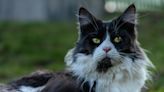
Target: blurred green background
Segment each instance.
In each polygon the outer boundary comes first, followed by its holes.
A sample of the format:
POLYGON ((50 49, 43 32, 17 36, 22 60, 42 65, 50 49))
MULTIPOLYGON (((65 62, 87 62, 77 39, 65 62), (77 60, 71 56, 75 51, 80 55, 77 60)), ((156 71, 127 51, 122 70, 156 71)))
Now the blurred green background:
MULTIPOLYGON (((70 4, 67 2, 62 6, 64 10, 61 10, 55 14, 55 10, 45 17, 38 19, 34 16, 30 15, 32 17, 21 15, 24 17, 13 17, 15 13, 11 16, 9 10, 5 10, 9 12, 9 13, 4 12, 6 6, 0 6, 0 65, 0 81, 5 83, 22 76, 30 73, 33 71, 40 69, 46 69, 50 70, 55 71, 63 70, 65 66, 64 63, 64 57, 68 50, 73 47, 76 41, 77 37, 77 29, 76 18, 74 14, 76 13, 77 6, 72 7, 72 5, 68 6, 70 4), (66 11, 67 7, 71 8, 66 11), (10 15, 10 16, 6 17, 6 15, 10 15), (55 16, 58 14, 60 16, 55 16)), ((164 17, 163 6, 158 3, 150 2, 154 0, 145 0, 148 1, 143 3, 141 2, 134 2, 136 0, 125 0, 123 7, 121 1, 122 0, 117 0, 113 4, 114 0, 108 0, 100 3, 99 0, 95 0, 93 4, 92 0, 88 3, 87 1, 78 3, 78 5, 83 4, 92 11, 92 8, 99 4, 99 7, 105 7, 106 11, 99 11, 97 15, 94 8, 92 13, 104 19, 110 19, 120 14, 120 11, 122 11, 122 7, 124 9, 132 2, 133 2, 137 5, 137 9, 139 9, 138 13, 139 13, 138 17, 139 23, 138 27, 139 35, 139 39, 141 46, 149 51, 147 54, 155 65, 157 70, 154 70, 153 79, 153 83, 148 83, 149 87, 149 92, 164 92, 164 70, 163 66, 164 54, 164 17), (112 6, 111 10, 110 7, 108 5, 112 6), (92 5, 92 7, 88 6, 92 5)), ((4 0, 0 0, 0 4, 4 3, 4 0)), ((44 0, 39 0, 37 1, 41 2, 44 0)), ((52 0, 49 3, 52 5, 52 0)), ((57 2, 59 0, 53 1, 53 2, 57 2)), ((50 7, 53 9, 55 7, 50 7)), ((22 1, 28 1, 24 0, 22 1)), ((17 11, 20 9, 16 10, 17 11)), ((33 10, 28 10, 31 11, 33 10)))

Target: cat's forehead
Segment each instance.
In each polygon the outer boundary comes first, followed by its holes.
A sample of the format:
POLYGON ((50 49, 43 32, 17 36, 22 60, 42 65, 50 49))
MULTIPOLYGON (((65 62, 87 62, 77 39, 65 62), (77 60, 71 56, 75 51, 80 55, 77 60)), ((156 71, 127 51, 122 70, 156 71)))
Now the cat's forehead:
POLYGON ((91 36, 91 37, 94 36, 92 37, 96 36, 101 38, 107 35, 105 34, 107 33, 111 34, 113 30, 112 27, 112 23, 111 22, 107 22, 103 23, 102 21, 102 23, 97 25, 97 29, 94 25, 94 28, 92 24, 90 24, 84 27, 83 28, 82 30, 84 31, 81 33, 82 37, 91 36))
POLYGON ((103 21, 101 26, 103 27, 100 27, 99 33, 103 32, 104 33, 108 33, 106 32, 111 33, 113 33, 115 30, 115 25, 113 20, 109 20, 111 21, 103 21))
POLYGON ((119 21, 115 19, 112 20, 108 21, 103 21, 102 24, 103 25, 102 29, 103 31, 101 32, 108 32, 110 34, 115 33, 119 34, 119 33, 123 34, 121 33, 126 33, 125 29, 126 30, 129 30, 127 29, 132 30, 134 29, 129 29, 134 27, 130 25, 130 24, 122 22, 123 21, 119 21))
POLYGON ((105 31, 110 30, 114 28, 114 20, 109 20, 111 21, 105 21, 101 22, 103 23, 104 30, 105 29, 107 30, 105 31))
POLYGON ((126 28, 119 27, 119 22, 118 24, 117 20, 113 19, 114 20, 104 21, 98 21, 94 22, 97 24, 93 25, 94 24, 90 23, 86 25, 81 27, 82 33, 82 35, 86 36, 87 35, 93 35, 91 34, 95 35, 93 34, 97 35, 106 36, 105 34, 107 33, 111 35, 114 33, 120 34, 118 33, 124 34, 125 31, 123 30, 126 28))

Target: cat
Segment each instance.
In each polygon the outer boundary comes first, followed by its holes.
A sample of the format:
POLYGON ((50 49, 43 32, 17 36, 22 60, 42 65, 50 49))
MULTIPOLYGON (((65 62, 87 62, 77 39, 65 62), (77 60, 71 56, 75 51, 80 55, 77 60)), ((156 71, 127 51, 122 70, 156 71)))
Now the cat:
POLYGON ((93 16, 89 11, 84 8, 83 7, 79 9, 78 19, 79 21, 79 39, 78 37, 77 45, 71 50, 68 53, 65 60, 66 63, 69 68, 68 69, 70 72, 71 70, 76 77, 77 75, 79 79, 84 79, 84 81, 89 82, 89 84, 91 88, 95 85, 95 92, 140 92, 142 87, 144 87, 145 83, 145 81, 149 79, 150 77, 149 71, 148 68, 153 67, 153 64, 152 64, 142 48, 141 48, 137 38, 137 27, 136 29, 137 22, 136 13, 136 9, 134 4, 131 4, 119 17, 109 21, 102 21, 93 16), (96 86, 95 84, 96 81, 96 86))
POLYGON ((154 67, 142 48, 141 49, 140 45, 138 41, 137 30, 136 24, 137 26, 136 10, 135 5, 131 4, 120 16, 112 20, 107 21, 103 21, 97 18, 91 14, 88 10, 83 7, 79 8, 78 19, 78 25, 79 29, 78 31, 79 35, 77 43, 73 49, 69 50, 65 57, 65 61, 67 68, 65 72, 55 73, 53 74, 49 73, 47 77, 47 73, 43 74, 38 74, 40 75, 26 77, 11 83, 15 88, 19 89, 19 92, 141 92, 141 89, 145 86, 145 82, 150 79, 150 73, 149 69, 154 67), (43 78, 46 81, 42 81, 43 78))

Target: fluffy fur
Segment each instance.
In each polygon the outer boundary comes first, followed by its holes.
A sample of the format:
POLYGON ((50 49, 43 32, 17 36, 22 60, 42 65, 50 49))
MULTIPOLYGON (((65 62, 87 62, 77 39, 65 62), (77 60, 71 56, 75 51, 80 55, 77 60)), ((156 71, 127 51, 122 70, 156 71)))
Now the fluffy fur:
MULTIPOLYGON (((103 74, 96 72, 96 64, 92 58, 92 56, 87 56, 80 54, 78 54, 78 62, 72 63, 72 54, 74 49, 73 49, 69 51, 65 59, 66 62, 69 67, 68 69, 71 71, 73 71, 76 76, 79 76, 79 79, 84 78, 85 78, 85 81, 90 81, 90 85, 92 85, 95 80, 97 83, 96 88, 96 92, 140 92, 141 89, 144 85, 146 80, 150 79, 150 77, 149 72, 147 68, 150 67, 152 67, 152 64, 147 57, 143 51, 143 59, 136 59, 134 63, 131 58, 127 57, 125 57, 121 58, 122 63, 108 70, 109 71, 104 74, 105 73, 101 73, 103 74)), ((89 86, 91 87, 93 86, 89 86)))
MULTIPOLYGON (((67 54, 65 58, 65 61, 68 67, 68 70, 74 72, 72 73, 80 79, 84 79, 84 82, 89 81, 90 87, 91 90, 93 86, 95 81, 96 81, 96 83, 95 92, 140 92, 141 90, 144 86, 146 81, 150 79, 150 74, 148 68, 153 67, 153 64, 152 64, 142 48, 141 48, 137 39, 136 31, 134 31, 134 39, 133 41, 136 47, 134 53, 123 53, 126 55, 121 55, 122 53, 118 51, 118 50, 111 40, 111 33, 108 33, 108 27, 106 27, 106 35, 104 40, 98 46, 94 48, 94 50, 90 49, 91 53, 90 52, 86 50, 82 51, 80 51, 80 49, 78 54, 77 48, 78 48, 83 45, 81 45, 76 47, 70 50, 67 54), (106 57, 107 57, 111 59, 110 63, 111 62, 113 66, 109 68, 106 72, 98 72, 96 68, 97 68, 99 62, 106 57), (110 47, 111 50, 107 53, 106 53, 102 50, 106 47, 110 47), (131 57, 132 54, 134 54, 135 58, 131 57)), ((81 34, 82 34, 83 29, 87 29, 82 27, 88 25, 91 21, 93 26, 97 20, 94 17, 90 18, 92 15, 83 9, 82 12, 82 19, 79 14, 80 27, 79 31, 79 37, 78 41, 80 42, 80 39, 83 39, 81 34), (95 21, 94 21, 91 19, 95 19, 95 21)), ((136 21, 134 5, 131 5, 124 13, 121 17, 123 18, 123 21, 128 22, 135 25, 135 21, 136 21)), ((97 26, 95 24, 94 28, 96 29, 97 26)), ((98 27, 99 26, 99 22, 97 22, 98 27)), ((107 22, 102 22, 105 23, 107 22)))

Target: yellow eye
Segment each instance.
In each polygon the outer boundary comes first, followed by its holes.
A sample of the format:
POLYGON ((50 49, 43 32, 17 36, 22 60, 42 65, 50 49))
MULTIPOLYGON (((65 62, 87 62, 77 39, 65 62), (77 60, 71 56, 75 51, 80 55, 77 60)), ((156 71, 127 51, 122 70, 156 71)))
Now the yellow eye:
POLYGON ((100 39, 96 38, 94 38, 92 39, 93 43, 98 44, 100 43, 100 39))
POLYGON ((121 42, 122 38, 119 36, 118 36, 114 38, 114 42, 117 43, 121 42))

